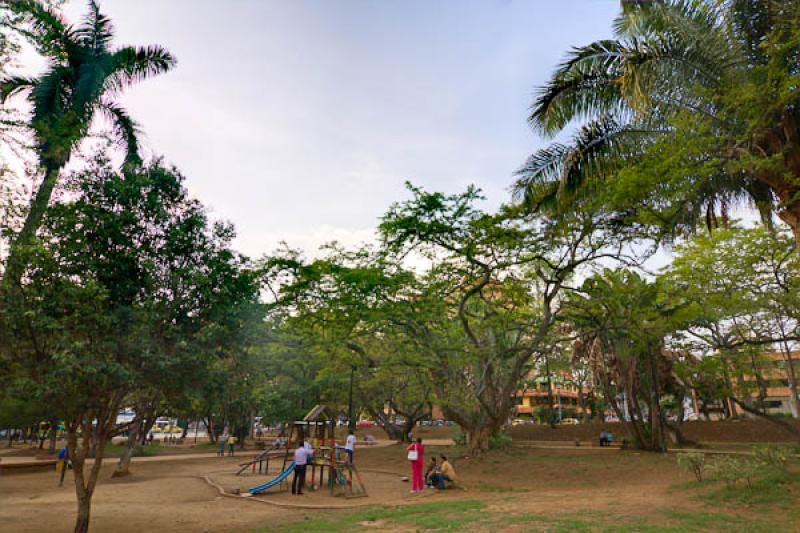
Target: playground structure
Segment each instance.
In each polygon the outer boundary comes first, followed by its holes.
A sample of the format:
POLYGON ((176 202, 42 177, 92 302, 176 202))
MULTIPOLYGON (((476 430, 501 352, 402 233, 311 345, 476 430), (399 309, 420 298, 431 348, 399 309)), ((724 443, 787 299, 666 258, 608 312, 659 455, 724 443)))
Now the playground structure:
POLYGON ((257 466, 259 474, 268 474, 270 459, 276 460, 283 455, 282 465, 278 475, 264 483, 253 487, 248 490, 251 495, 260 494, 277 485, 282 491, 288 489, 288 479, 294 470, 293 452, 298 443, 309 443, 314 450, 314 455, 307 467, 311 471, 306 476, 307 487, 311 490, 317 490, 323 487, 326 482, 332 495, 351 497, 367 496, 367 492, 360 475, 354 465, 350 463, 343 449, 336 445, 335 434, 335 414, 323 405, 316 405, 304 418, 291 424, 285 450, 266 450, 258 454, 250 461, 240 464, 239 475, 250 467, 254 474, 257 466))

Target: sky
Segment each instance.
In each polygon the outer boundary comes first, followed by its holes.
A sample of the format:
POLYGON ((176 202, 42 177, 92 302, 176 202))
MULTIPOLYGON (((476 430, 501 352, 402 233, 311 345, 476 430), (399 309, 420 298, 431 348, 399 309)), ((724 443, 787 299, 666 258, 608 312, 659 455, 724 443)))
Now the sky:
MULTIPOLYGON (((569 48, 609 36, 620 0, 382 0, 100 0, 101 9, 114 20, 118 44, 162 44, 179 59, 175 71, 146 81, 127 91, 121 100, 144 130, 144 147, 180 168, 191 193, 209 207, 213 217, 233 222, 238 230, 236 248, 254 258, 270 252, 283 240, 312 254, 319 245, 334 239, 349 246, 371 239, 380 217, 393 202, 407 198, 404 182, 454 194, 472 183, 484 190, 488 210, 508 200, 514 172, 530 153, 547 143, 530 130, 525 120, 537 86, 542 85, 569 48)), ((84 0, 69 0, 63 9, 70 20, 78 21, 87 8, 84 0)))

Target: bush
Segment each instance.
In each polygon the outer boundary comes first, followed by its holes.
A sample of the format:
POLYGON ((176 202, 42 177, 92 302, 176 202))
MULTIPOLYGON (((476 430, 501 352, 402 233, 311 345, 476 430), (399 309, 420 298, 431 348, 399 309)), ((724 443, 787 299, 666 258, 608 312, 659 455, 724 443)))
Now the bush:
POLYGON ((492 434, 489 438, 489 449, 494 450, 505 449, 511 447, 512 443, 512 439, 506 432, 499 431, 492 434))
POLYGON ((460 429, 454 434, 453 439, 454 443, 459 446, 465 446, 466 444, 466 435, 460 429))
POLYGON ((759 472, 759 463, 752 459, 741 459, 733 457, 725 457, 716 459, 710 468, 714 474, 714 478, 724 481, 729 488, 735 487, 739 481, 745 480, 748 487, 752 487, 752 483, 753 477, 759 472))
POLYGON ((753 460, 761 467, 768 470, 772 470, 782 472, 786 472, 786 464, 791 450, 785 447, 770 445, 764 445, 753 447, 753 460))
POLYGON ((693 474, 696 478, 698 482, 702 483, 706 465, 705 454, 701 453, 680 453, 677 457, 677 462, 679 466, 693 474))

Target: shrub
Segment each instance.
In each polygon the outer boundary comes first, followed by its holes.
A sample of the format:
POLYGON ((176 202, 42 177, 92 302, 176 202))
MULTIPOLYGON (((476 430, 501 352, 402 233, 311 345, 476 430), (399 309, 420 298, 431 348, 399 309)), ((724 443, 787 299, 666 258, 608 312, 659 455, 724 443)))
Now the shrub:
POLYGON ((466 435, 460 430, 458 430, 453 437, 453 440, 456 445, 461 446, 465 446, 466 444, 466 435))
POLYGON ((724 481, 729 488, 735 487, 739 481, 745 480, 748 487, 752 487, 752 480, 759 470, 759 463, 752 459, 741 459, 733 457, 726 457, 715 460, 711 468, 715 478, 724 481))
POLYGON ((512 438, 506 433, 501 431, 497 431, 489 437, 489 450, 496 450, 508 448, 512 445, 512 438))
POLYGON ((753 447, 753 459, 761 468, 782 472, 786 472, 786 463, 790 454, 790 450, 785 447, 770 445, 764 445, 753 447))
POLYGON ((678 465, 684 469, 692 473, 696 478, 698 482, 704 481, 703 480, 706 464, 705 458, 706 460, 705 454, 693 452, 694 453, 682 453, 678 454, 677 461, 678 465))

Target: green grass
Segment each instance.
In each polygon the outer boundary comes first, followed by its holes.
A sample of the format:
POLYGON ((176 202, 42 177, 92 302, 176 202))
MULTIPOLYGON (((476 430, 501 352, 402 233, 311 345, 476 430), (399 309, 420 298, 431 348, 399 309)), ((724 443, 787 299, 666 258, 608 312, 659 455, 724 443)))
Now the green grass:
MULTIPOLYGON (((505 531, 510 527, 520 531, 551 533, 681 533, 688 531, 736 533, 754 533, 778 531, 786 529, 768 519, 742 517, 734 512, 688 511, 672 509, 652 510, 644 522, 641 518, 589 510, 577 510, 567 515, 562 514, 553 516, 535 513, 510 514, 488 511, 484 502, 472 500, 457 502, 437 502, 389 508, 371 508, 350 512, 334 513, 325 518, 307 518, 281 527, 281 531, 292 533, 309 532, 340 532, 403 529, 411 528, 417 531, 468 531, 478 529, 482 531, 497 532, 505 531)), ((274 528, 256 530, 262 533, 274 530, 274 528)))
MULTIPOLYGON (((153 444, 142 447, 143 446, 137 446, 134 450, 133 457, 148 457, 157 455, 165 450, 157 444, 153 444)), ((104 451, 104 457, 108 458, 109 457, 120 456, 126 447, 114 444, 106 444, 104 451)))
MULTIPOLYGON (((483 518, 482 511, 486 504, 478 501, 461 501, 457 502, 438 502, 415 505, 384 508, 369 508, 353 512, 337 514, 329 518, 306 520, 283 526, 280 530, 289 533, 318 532, 347 532, 355 530, 369 530, 372 524, 378 523, 386 527, 393 525, 411 526, 421 530, 440 531, 459 531, 483 518)), ((262 533, 274 531, 274 527, 256 530, 262 533)))
POLYGON ((726 504, 760 506, 773 505, 784 508, 792 508, 800 498, 800 473, 774 472, 762 478, 754 481, 749 488, 743 481, 732 487, 723 485, 716 490, 711 491, 703 495, 703 500, 710 505, 726 504))

